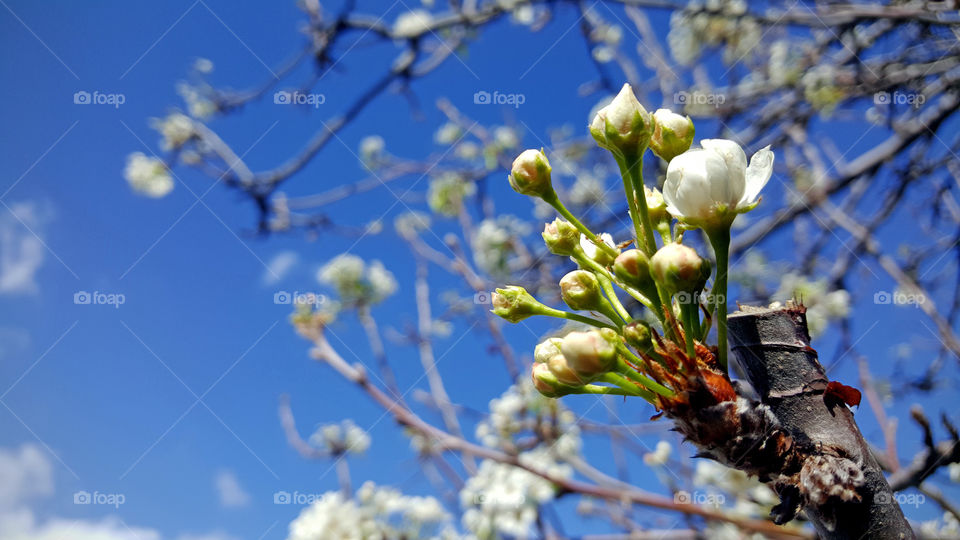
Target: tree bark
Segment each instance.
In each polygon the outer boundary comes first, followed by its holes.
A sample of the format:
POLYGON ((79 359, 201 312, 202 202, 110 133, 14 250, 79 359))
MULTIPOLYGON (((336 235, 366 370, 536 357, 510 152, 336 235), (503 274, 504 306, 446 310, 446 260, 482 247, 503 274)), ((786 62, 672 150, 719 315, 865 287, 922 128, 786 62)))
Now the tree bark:
POLYGON ((732 351, 748 379, 781 424, 806 451, 801 470, 793 473, 791 479, 771 482, 783 501, 772 513, 781 522, 788 521, 802 508, 823 539, 858 539, 867 538, 900 539, 915 538, 915 534, 907 522, 891 489, 856 424, 851 411, 845 404, 824 393, 829 381, 815 350, 811 348, 804 307, 789 305, 779 309, 743 307, 727 319, 732 351))

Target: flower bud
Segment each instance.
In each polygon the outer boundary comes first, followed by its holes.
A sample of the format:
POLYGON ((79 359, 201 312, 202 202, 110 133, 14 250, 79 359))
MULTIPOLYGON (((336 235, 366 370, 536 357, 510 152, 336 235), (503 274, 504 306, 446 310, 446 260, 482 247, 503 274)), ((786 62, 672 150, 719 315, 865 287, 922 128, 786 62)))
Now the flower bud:
POLYGON ((590 381, 581 376, 571 368, 565 357, 561 354, 557 354, 549 359, 547 365, 550 371, 560 383, 573 386, 580 386, 590 381))
POLYGON ((538 392, 547 397, 557 398, 571 393, 572 388, 562 385, 552 373, 546 364, 537 363, 533 365, 531 371, 531 375, 534 386, 538 392))
POLYGON ((620 254, 616 259, 613 266, 614 274, 625 283, 641 290, 646 290, 651 283, 650 266, 649 257, 639 249, 630 249, 620 254))
POLYGON ((623 156, 639 157, 648 146, 653 129, 653 117, 639 102, 629 84, 624 84, 621 90, 611 103, 599 110, 590 125, 591 134, 600 146, 623 156))
POLYGON ((651 259, 651 273, 655 280, 666 287, 671 293, 684 292, 692 293, 702 290, 711 272, 710 263, 699 256, 693 248, 677 243, 672 243, 660 248, 651 259))
MULTIPOLYGON (((579 242, 581 248, 586 256, 602 266, 607 267, 613 263, 616 255, 610 253, 603 249, 600 249, 592 240, 581 234, 579 242)), ((617 249, 615 244, 611 235, 607 233, 602 233, 596 236, 604 243, 612 248, 617 249)))
POLYGON ((515 191, 521 194, 545 198, 549 198, 555 195, 551 179, 551 167, 544 152, 540 150, 528 149, 523 152, 514 160, 509 178, 511 186, 515 191))
POLYGON ((684 116, 673 112, 667 109, 659 109, 653 114, 654 128, 650 143, 651 150, 657 155, 668 162, 678 155, 688 150, 692 144, 694 137, 694 125, 689 116, 684 116))
POLYGON ((598 310, 604 301, 598 280, 593 273, 583 270, 576 270, 565 275, 559 283, 563 300, 572 310, 598 310))
POLYGON ((551 357, 561 354, 559 346, 563 339, 554 337, 546 340, 540 343, 535 347, 534 356, 534 363, 547 363, 551 357))
POLYGON ((651 329, 647 323, 640 321, 635 321, 625 326, 623 330, 624 337, 628 344, 642 352, 647 352, 653 349, 652 334, 651 329))
POLYGON ((597 330, 592 330, 585 332, 571 332, 564 337, 560 347, 562 354, 570 368, 580 376, 584 378, 591 379, 611 370, 615 367, 617 358, 616 341, 616 334, 612 330, 608 333, 597 330))
POLYGON ((580 233, 574 225, 560 218, 556 218, 552 223, 546 223, 542 236, 547 247, 550 252, 557 255, 567 256, 572 255, 579 241, 580 233))
POLYGON ((672 218, 667 210, 667 205, 661 192, 656 188, 652 189, 644 186, 645 192, 645 197, 651 222, 655 224, 664 221, 668 221, 672 218))
POLYGON ((494 308, 492 312, 510 322, 515 323, 525 319, 531 316, 544 313, 545 306, 530 295, 523 287, 515 286, 509 286, 505 288, 497 288, 493 296, 492 301, 494 308))

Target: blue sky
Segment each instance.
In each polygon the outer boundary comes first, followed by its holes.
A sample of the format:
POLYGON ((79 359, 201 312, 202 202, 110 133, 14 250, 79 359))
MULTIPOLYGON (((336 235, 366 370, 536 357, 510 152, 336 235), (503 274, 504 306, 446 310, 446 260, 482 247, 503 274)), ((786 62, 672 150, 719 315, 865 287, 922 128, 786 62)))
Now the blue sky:
MULTIPOLYGON (((146 121, 181 103, 173 88, 198 56, 214 60, 213 83, 242 89, 263 82, 303 41, 296 29, 304 20, 292 1, 250 5, 220 0, 161 2, 5 2, 0 10, 0 46, 7 52, 0 66, 0 202, 0 449, 17 470, 45 481, 0 498, 25 505, 40 525, 59 519, 75 524, 118 518, 117 531, 140 527, 168 538, 209 534, 211 538, 280 539, 300 508, 273 504, 274 491, 317 493, 337 488, 330 463, 305 461, 288 446, 277 419, 278 396, 289 393, 303 433, 315 424, 350 417, 371 430, 374 449, 352 463, 356 482, 371 479, 417 493, 429 490, 412 453, 396 452, 408 444, 379 409, 306 357, 306 346, 287 325, 288 307, 272 303, 277 290, 323 291, 314 276, 320 263, 345 250, 384 261, 400 280, 400 292, 375 312, 384 327, 413 324, 411 259, 390 230, 357 240, 327 235, 314 242, 296 235, 266 239, 250 235, 256 213, 248 202, 198 174, 180 169, 174 193, 160 201, 135 196, 121 177, 128 152, 155 150, 157 136, 146 121), (123 493, 123 506, 74 505, 74 492, 123 493), (124 95, 122 106, 73 104, 74 92, 124 95), (74 295, 80 291, 124 296, 121 306, 74 304, 74 295), (297 263, 273 281, 266 267, 293 251, 297 263), (235 479, 239 489, 217 489, 217 478, 235 479)), ((483 123, 522 120, 526 146, 539 146, 548 128, 564 123, 581 126, 599 96, 578 97, 577 86, 593 69, 571 26, 577 18, 567 9, 537 37, 508 22, 497 23, 471 47, 467 65, 454 59, 413 87, 423 114, 415 115, 402 95, 382 96, 285 189, 293 195, 317 192, 364 176, 354 153, 361 137, 379 132, 395 155, 424 156, 436 150, 431 136, 440 118, 432 103, 442 95, 483 123), (524 93, 527 102, 521 108, 473 106, 473 93, 479 90, 524 93)), ((264 103, 214 124, 256 171, 290 156, 317 127, 317 116, 264 103)), ((877 376, 890 375, 893 346, 907 340, 931 350, 935 340, 915 313, 869 303, 871 292, 893 286, 876 265, 865 265, 855 333, 877 376)), ((479 409, 504 389, 508 380, 500 364, 484 357, 484 338, 459 328, 436 348, 452 398, 479 409)), ((322 87, 327 98, 320 117, 343 105, 393 57, 393 44, 357 47, 322 87)), ((416 178, 404 182, 414 201, 398 205, 392 192, 380 190, 330 209, 332 218, 357 225, 381 217, 387 225, 426 191, 416 178)), ((369 360, 369 347, 352 317, 331 328, 348 360, 369 360)), ((529 216, 530 205, 501 184, 492 186, 499 210, 529 216)), ((517 350, 530 350, 546 323, 506 329, 517 350)), ((392 355, 404 385, 418 378, 413 351, 402 349, 392 355)), ((360 6, 391 21, 407 8, 399 2, 360 6)), ((901 414, 902 456, 915 451, 916 431, 901 414)), ((879 440, 877 426, 866 408, 856 415, 869 438, 879 440)), ((622 408, 624 423, 644 422, 651 410, 622 408)), ((856 382, 855 364, 848 360, 837 368, 837 379, 856 382)), ((817 345, 826 361, 835 357, 836 339, 829 336, 817 345)), ((435 290, 453 286, 434 268, 435 290)), ((927 519, 937 512, 929 506, 908 512, 927 519)), ((853 133, 839 121, 838 137, 853 133)), ((856 143, 867 148, 880 133, 856 143)), ((456 224, 440 222, 438 236, 456 224)), ((767 201, 779 201, 775 186, 767 201)))

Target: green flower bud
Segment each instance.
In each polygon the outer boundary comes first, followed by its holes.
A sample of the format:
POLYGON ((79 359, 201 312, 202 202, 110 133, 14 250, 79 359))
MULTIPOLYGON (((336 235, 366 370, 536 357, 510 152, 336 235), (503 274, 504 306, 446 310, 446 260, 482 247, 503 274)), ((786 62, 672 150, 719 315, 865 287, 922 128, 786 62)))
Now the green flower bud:
MULTIPOLYGON (((614 261, 616 255, 610 253, 604 249, 600 249, 594 242, 581 233, 579 243, 581 248, 586 256, 604 267, 611 265, 614 261)), ((604 243, 618 252, 618 250, 611 235, 607 233, 602 233, 596 236, 604 243)))
POLYGON ((543 314, 546 307, 530 295, 523 287, 515 286, 509 286, 505 288, 497 288, 493 296, 492 301, 494 308, 492 312, 510 322, 515 323, 534 315, 543 314))
POLYGON ((639 102, 629 84, 624 84, 620 92, 609 105, 599 110, 590 125, 591 134, 600 146, 618 155, 625 156, 639 157, 649 145, 654 123, 652 116, 639 102))
POLYGON ((651 189, 645 186, 645 197, 651 222, 655 224, 662 221, 669 221, 671 217, 667 209, 667 205, 661 192, 655 188, 651 189))
POLYGON ((647 323, 640 321, 635 321, 625 326, 623 330, 624 337, 628 344, 642 352, 647 352, 653 349, 652 334, 650 327, 647 323))
POLYGON ((690 117, 681 115, 666 109, 659 109, 653 114, 654 130, 650 142, 650 148, 657 155, 668 162, 689 149, 694 139, 694 125, 690 117))
POLYGON ((570 368, 584 379, 592 379, 612 370, 616 365, 617 356, 616 341, 610 338, 616 338, 616 332, 603 332, 596 330, 584 332, 571 332, 564 337, 561 346, 561 352, 570 368))
POLYGON ((652 282, 649 265, 650 265, 649 257, 639 249, 630 249, 620 254, 614 262, 613 269, 616 276, 625 283, 641 290, 646 290, 652 282))
POLYGON ((550 371, 562 385, 580 386, 590 381, 581 376, 571 368, 565 357, 561 353, 550 358, 547 364, 550 371))
POLYGON ((584 270, 576 270, 565 275, 559 283, 563 300, 572 310, 599 310, 604 300, 598 280, 594 274, 584 270))
POLYGON ((546 364, 539 363, 533 365, 531 371, 531 375, 534 387, 544 396, 554 398, 569 394, 574 389, 560 383, 555 376, 550 370, 546 364))
POLYGON ((554 356, 561 354, 560 348, 561 338, 550 338, 540 343, 535 347, 534 356, 534 363, 546 363, 554 356))
POLYGON ((542 236, 547 247, 550 252, 557 255, 568 256, 572 255, 579 242, 580 233, 574 225, 560 218, 556 218, 552 223, 545 224, 544 230, 542 236))
POLYGON ((711 272, 710 262, 701 258, 693 248, 677 243, 672 243, 660 248, 651 259, 651 274, 657 282, 663 285, 672 293, 683 292, 694 293, 702 290, 711 272))
POLYGON ((516 192, 526 195, 544 198, 551 198, 556 196, 552 186, 551 173, 552 169, 544 152, 540 150, 528 149, 523 152, 514 160, 509 178, 511 186, 516 192))

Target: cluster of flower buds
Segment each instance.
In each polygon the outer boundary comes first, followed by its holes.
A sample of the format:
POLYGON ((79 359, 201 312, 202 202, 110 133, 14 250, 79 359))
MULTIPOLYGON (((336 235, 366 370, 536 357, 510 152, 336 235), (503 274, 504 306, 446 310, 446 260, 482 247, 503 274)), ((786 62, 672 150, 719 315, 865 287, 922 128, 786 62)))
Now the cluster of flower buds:
POLYGON ((699 148, 692 148, 695 130, 692 118, 662 108, 649 114, 628 85, 624 85, 616 97, 595 115, 588 129, 599 146, 610 152, 620 168, 635 236, 618 245, 610 234, 594 232, 567 209, 554 190, 551 167, 544 150, 527 149, 515 159, 509 177, 510 186, 519 193, 544 200, 561 216, 544 226, 542 237, 549 252, 569 258, 579 266, 559 280, 560 295, 569 311, 546 306, 518 285, 498 289, 493 297, 494 313, 513 323, 539 314, 578 322, 594 329, 569 332, 564 338, 549 338, 536 347, 532 376, 536 388, 545 395, 556 397, 572 393, 613 393, 642 396, 652 402, 683 390, 674 386, 688 377, 678 372, 707 365, 722 372, 726 370, 726 287, 730 229, 736 216, 757 206, 759 193, 772 174, 773 154, 768 148, 761 149, 747 162, 746 154, 736 142, 718 139, 701 140, 699 148), (648 149, 668 164, 662 192, 643 183, 643 157, 648 149), (716 255, 715 265, 684 243, 683 230, 702 228, 716 255), (718 346, 716 355, 703 342, 716 322, 718 346), (633 299, 649 313, 634 312, 623 303, 623 294, 633 299), (712 276, 709 302, 701 303, 712 276))

